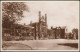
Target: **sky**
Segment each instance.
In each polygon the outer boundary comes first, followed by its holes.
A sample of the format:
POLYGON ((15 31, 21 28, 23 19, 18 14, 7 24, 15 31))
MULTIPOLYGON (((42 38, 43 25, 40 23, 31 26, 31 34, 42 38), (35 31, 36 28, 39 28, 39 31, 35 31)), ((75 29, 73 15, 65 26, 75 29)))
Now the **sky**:
POLYGON ((38 14, 39 16, 38 12, 41 11, 41 15, 44 16, 46 12, 47 16, 47 23, 49 30, 51 27, 51 26, 55 27, 62 26, 66 26, 66 27, 70 33, 72 29, 75 28, 79 28, 79 2, 77 1, 36 1, 30 2, 32 1, 27 1, 26 4, 28 6, 29 10, 29 12, 24 11, 24 15, 23 13, 24 17, 20 22, 22 24, 24 24, 25 22, 26 25, 30 23, 31 20, 34 24, 34 22, 38 22, 39 18, 38 14))

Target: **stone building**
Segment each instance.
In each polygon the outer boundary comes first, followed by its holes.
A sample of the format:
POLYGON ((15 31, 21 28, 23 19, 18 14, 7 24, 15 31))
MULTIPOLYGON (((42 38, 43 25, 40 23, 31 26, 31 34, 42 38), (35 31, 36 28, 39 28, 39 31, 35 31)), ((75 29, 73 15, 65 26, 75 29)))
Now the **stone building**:
POLYGON ((51 27, 50 31, 48 28, 48 32, 49 38, 54 39, 61 39, 65 38, 65 28, 60 27, 56 27, 56 28, 51 27))
POLYGON ((47 14, 44 15, 46 16, 42 16, 40 10, 39 12, 39 22, 35 22, 35 23, 30 22, 30 26, 34 27, 34 32, 35 36, 34 34, 36 40, 37 39, 48 39, 46 38, 56 39, 57 37, 57 39, 61 38, 65 38, 65 28, 61 27, 57 27, 55 28, 51 27, 51 29, 48 29, 47 26, 47 14))
POLYGON ((44 15, 46 16, 41 16, 41 12, 39 10, 39 32, 40 38, 43 38, 41 39, 46 38, 47 38, 47 14, 44 15))
POLYGON ((46 16, 41 16, 41 12, 39 10, 39 22, 33 23, 31 21, 30 25, 34 27, 35 31, 35 39, 46 39, 47 37, 47 14, 44 15, 46 16))

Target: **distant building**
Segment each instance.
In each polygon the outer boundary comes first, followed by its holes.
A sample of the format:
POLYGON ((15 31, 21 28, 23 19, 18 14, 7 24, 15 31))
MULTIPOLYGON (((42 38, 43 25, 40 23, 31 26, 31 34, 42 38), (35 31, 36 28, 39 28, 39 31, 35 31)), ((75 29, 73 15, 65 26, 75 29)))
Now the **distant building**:
POLYGON ((73 38, 74 39, 78 39, 78 30, 79 29, 75 28, 72 30, 73 38))
POLYGON ((73 31, 71 32, 65 33, 65 38, 68 39, 78 39, 78 30, 79 29, 75 28, 71 30, 73 31))
POLYGON ((2 34, 3 40, 27 40, 40 39, 62 39, 66 38, 67 39, 78 39, 78 29, 74 29, 73 28, 72 33, 66 33, 65 30, 66 30, 65 27, 57 27, 55 28, 51 27, 51 29, 48 29, 47 26, 47 14, 44 15, 46 16, 42 16, 40 10, 39 13, 39 22, 32 23, 34 22, 31 21, 29 25, 24 25, 26 24, 22 25, 18 24, 11 25, 10 29, 6 28, 2 28, 2 32, 3 36, 2 34), (5 38, 4 39, 4 37, 5 37, 5 38))
POLYGON ((49 38, 54 39, 62 39, 60 38, 64 39, 65 37, 65 28, 60 27, 56 27, 56 28, 51 27, 51 30, 48 29, 48 32, 49 38))

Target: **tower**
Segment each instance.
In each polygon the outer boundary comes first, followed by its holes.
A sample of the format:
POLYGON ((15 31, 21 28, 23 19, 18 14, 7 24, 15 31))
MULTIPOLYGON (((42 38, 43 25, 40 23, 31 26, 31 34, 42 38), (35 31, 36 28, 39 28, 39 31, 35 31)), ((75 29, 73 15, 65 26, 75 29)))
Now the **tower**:
POLYGON ((45 18, 46 24, 47 26, 47 14, 45 14, 45 18))
POLYGON ((39 31, 39 38, 41 39, 45 39, 47 36, 47 14, 44 15, 46 16, 41 16, 41 12, 39 10, 39 29, 38 27, 39 31))
POLYGON ((45 14, 45 23, 46 29, 45 27, 46 35, 47 37, 47 14, 45 14))
POLYGON ((39 23, 41 19, 41 11, 39 11, 39 23))
POLYGON ((39 19, 38 30, 38 37, 40 40, 41 35, 40 37, 41 32, 40 34, 41 31, 40 26, 41 28, 40 24, 41 18, 41 11, 39 11, 39 19))

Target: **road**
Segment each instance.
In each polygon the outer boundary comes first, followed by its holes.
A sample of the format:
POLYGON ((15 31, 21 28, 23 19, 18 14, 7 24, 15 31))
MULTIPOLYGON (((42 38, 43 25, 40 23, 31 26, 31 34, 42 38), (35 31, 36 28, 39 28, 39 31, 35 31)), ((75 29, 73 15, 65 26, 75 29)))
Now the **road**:
POLYGON ((9 44, 9 43, 13 43, 10 46, 6 47, 5 46, 3 47, 4 50, 4 47, 5 47, 5 50, 11 50, 12 49, 12 50, 27 50, 27 49, 25 49, 26 46, 25 45, 28 45, 27 48, 30 50, 30 47, 32 50, 78 50, 78 40, 67 40, 67 39, 51 39, 51 40, 24 40, 24 41, 4 41, 5 43, 9 44), (18 44, 20 44, 19 46, 18 44), (12 46, 13 48, 11 48, 12 46), (13 46, 14 43, 14 46, 13 46), (17 45, 16 45, 17 44, 17 45), (22 46, 21 46, 22 45, 22 46), (16 47, 17 46, 17 47, 16 47), (16 48, 15 47, 16 47, 16 48), (20 48, 20 49, 19 49, 20 48), (21 48, 22 48, 22 49, 21 48))

